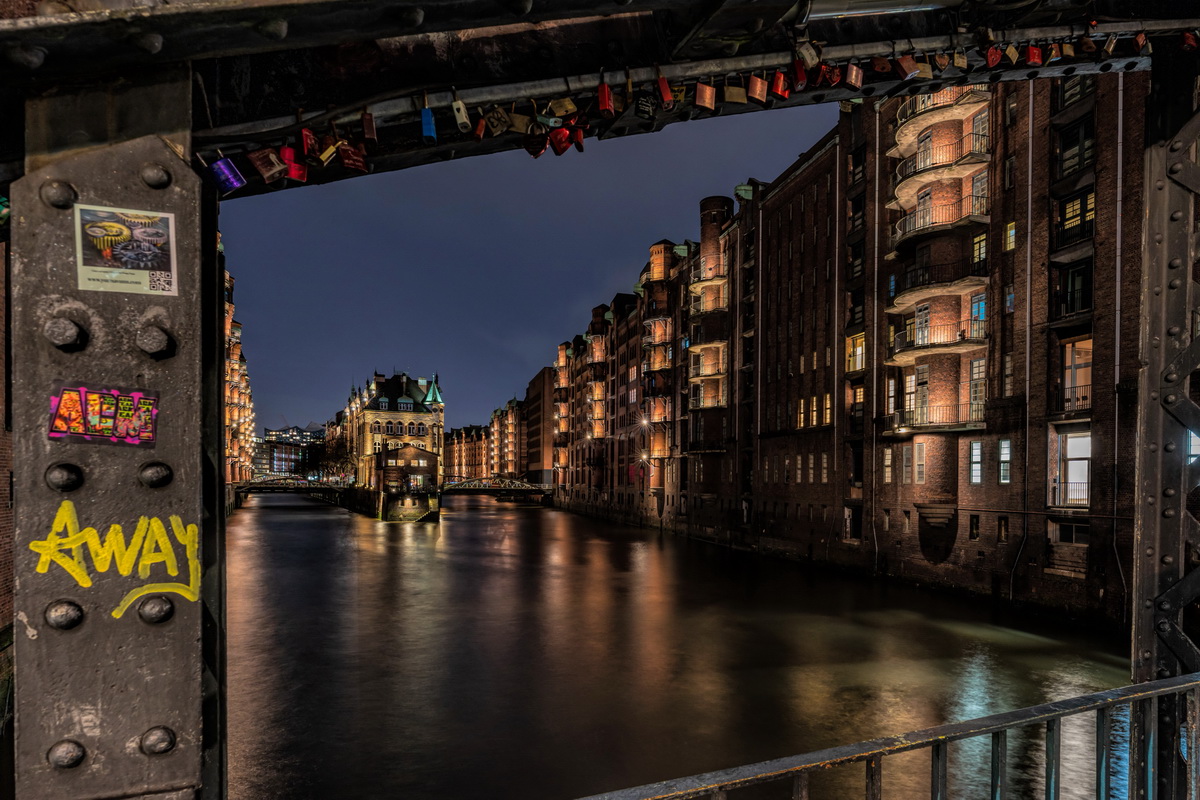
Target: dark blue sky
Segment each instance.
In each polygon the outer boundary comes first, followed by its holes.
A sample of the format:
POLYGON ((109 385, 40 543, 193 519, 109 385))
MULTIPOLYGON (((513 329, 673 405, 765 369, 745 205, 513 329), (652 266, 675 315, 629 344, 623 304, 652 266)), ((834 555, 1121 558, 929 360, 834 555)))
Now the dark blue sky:
POLYGON ((374 370, 441 377, 448 427, 487 422, 492 409, 523 392, 536 371, 552 362, 557 344, 584 330, 593 307, 632 287, 654 241, 698 239, 698 201, 707 195, 728 194, 749 177, 770 181, 835 124, 836 104, 697 121, 669 126, 659 133, 586 143, 586 152, 532 159, 522 150, 226 202, 220 220, 229 268, 236 279, 236 316, 242 323, 258 425, 270 427, 326 421, 344 404, 351 384, 362 385, 374 370))

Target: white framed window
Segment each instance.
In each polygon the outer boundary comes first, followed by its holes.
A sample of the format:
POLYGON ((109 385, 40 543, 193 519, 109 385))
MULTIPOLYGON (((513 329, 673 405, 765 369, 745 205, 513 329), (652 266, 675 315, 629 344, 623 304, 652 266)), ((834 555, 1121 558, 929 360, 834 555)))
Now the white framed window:
POLYGON ((1000 484, 1007 484, 1011 482, 1011 440, 1007 439, 1001 439, 998 444, 998 456, 999 462, 998 479, 1000 484))
POLYGON ((892 472, 893 466, 892 462, 893 452, 891 446, 883 448, 882 456, 883 474, 883 483, 892 483, 892 472))
POLYGON ((983 443, 980 441, 971 441, 969 444, 969 482, 972 484, 981 484, 983 481, 983 443))
POLYGON ((896 409, 896 398, 897 382, 894 377, 888 377, 887 382, 886 413, 891 414, 895 413, 896 409))
POLYGON ((901 481, 904 485, 912 483, 913 453, 913 449, 912 445, 903 445, 901 449, 902 451, 902 462, 901 481))
POLYGON ((926 474, 925 443, 914 443, 914 482, 917 484, 924 484, 926 474))
POLYGON ((1016 222, 1007 222, 1004 232, 1004 251, 1010 251, 1016 248, 1016 222))

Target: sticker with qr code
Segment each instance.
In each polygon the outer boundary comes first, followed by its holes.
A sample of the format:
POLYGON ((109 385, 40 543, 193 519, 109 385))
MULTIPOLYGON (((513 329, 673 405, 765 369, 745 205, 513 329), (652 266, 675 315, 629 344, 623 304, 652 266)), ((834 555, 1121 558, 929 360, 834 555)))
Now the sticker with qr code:
POLYGON ((176 235, 174 214, 150 211, 76 204, 75 208, 76 250, 79 289, 170 296, 178 295, 175 243, 176 235))

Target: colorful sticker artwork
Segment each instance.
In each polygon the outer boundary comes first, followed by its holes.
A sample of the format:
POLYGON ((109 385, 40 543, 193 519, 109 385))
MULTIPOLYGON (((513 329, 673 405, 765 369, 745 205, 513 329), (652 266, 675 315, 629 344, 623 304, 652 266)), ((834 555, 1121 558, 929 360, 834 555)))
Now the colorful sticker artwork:
POLYGON ((120 292, 161 296, 176 296, 178 292, 175 240, 176 236, 174 214, 76 204, 75 209, 78 288, 84 290, 120 292))
POLYGON ((51 439, 66 439, 95 443, 109 443, 151 447, 155 445, 158 404, 158 396, 139 390, 115 389, 92 389, 82 386, 64 386, 50 397, 50 418, 48 434, 51 439))

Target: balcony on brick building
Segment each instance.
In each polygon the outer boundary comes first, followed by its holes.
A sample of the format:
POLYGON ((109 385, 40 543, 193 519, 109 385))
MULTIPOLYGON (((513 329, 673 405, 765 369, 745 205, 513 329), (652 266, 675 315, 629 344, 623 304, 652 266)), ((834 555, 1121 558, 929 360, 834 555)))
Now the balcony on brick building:
POLYGON ((893 208, 914 205, 918 190, 923 186, 935 181, 965 178, 989 160, 989 136, 984 133, 971 132, 956 141, 941 145, 922 147, 902 160, 896 168, 893 208))
POLYGON ((980 84, 957 87, 949 87, 933 93, 915 95, 906 99, 900 106, 897 113, 896 145, 889 155, 909 154, 915 150, 918 134, 928 126, 954 119, 963 119, 973 114, 979 106, 991 98, 990 87, 980 84))
POLYGON ((919 207, 905 214, 895 225, 893 241, 893 247, 920 235, 943 231, 956 226, 974 223, 987 223, 989 219, 989 197, 981 195, 965 195, 956 201, 925 207, 919 207))
POLYGON ((979 429, 983 427, 985 403, 980 400, 950 405, 934 406, 921 406, 897 410, 891 417, 889 429, 900 434, 912 429, 935 428, 979 429))
POLYGON ((987 320, 975 319, 965 319, 958 322, 911 327, 896 334, 887 363, 892 366, 903 366, 913 363, 918 352, 932 351, 951 352, 965 352, 978 348, 987 341, 987 320))
POLYGON ((913 306, 937 295, 954 294, 964 294, 981 290, 987 285, 988 273, 988 263, 986 259, 962 259, 954 262, 934 264, 919 264, 910 266, 896 275, 896 294, 885 311, 890 314, 906 314, 913 306))
POLYGON ((1067 414, 1091 410, 1092 404, 1092 385, 1061 386, 1054 387, 1051 394, 1051 410, 1055 413, 1067 414))

